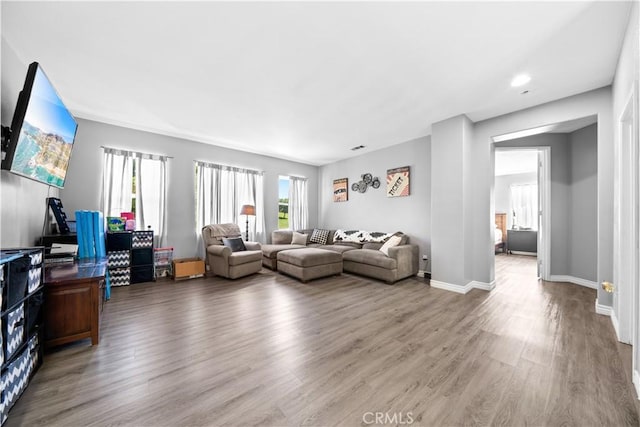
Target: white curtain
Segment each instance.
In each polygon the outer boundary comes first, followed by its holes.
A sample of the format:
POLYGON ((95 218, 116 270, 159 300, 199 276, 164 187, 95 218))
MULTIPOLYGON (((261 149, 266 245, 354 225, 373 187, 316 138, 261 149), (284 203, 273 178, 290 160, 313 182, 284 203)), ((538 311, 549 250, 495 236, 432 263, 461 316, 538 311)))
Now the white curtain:
POLYGON ((166 189, 167 157, 138 153, 136 160, 136 225, 138 229, 143 230, 150 229, 154 231, 155 243, 156 247, 166 246, 166 189))
POLYGON ((538 226, 538 188, 537 184, 514 184, 510 186, 511 202, 512 228, 517 229, 528 229, 537 230, 538 226))
POLYGON ((101 209, 105 216, 119 217, 121 212, 129 212, 132 208, 132 181, 135 158, 127 151, 108 148, 104 148, 103 161, 103 185, 101 203, 101 209))
POLYGON ((299 230, 306 229, 308 225, 308 203, 307 180, 306 178, 296 177, 291 176, 289 179, 289 205, 288 209, 289 221, 289 227, 293 230, 299 230))
POLYGON ((101 208, 106 216, 120 216, 120 212, 128 212, 132 210, 132 203, 135 207, 136 229, 145 230, 150 227, 154 232, 156 246, 166 246, 166 191, 167 157, 104 147, 103 191, 101 208), (136 179, 135 204, 133 200, 133 179, 135 173, 136 179))
POLYGON ((265 242, 265 234, 263 182, 263 173, 258 171, 195 161, 196 217, 196 234, 198 238, 198 246, 202 247, 201 240, 201 228, 209 224, 234 223, 238 224, 244 236, 246 225, 246 217, 240 214, 241 206, 247 204, 255 206, 256 216, 248 216, 249 222, 249 241, 265 242))

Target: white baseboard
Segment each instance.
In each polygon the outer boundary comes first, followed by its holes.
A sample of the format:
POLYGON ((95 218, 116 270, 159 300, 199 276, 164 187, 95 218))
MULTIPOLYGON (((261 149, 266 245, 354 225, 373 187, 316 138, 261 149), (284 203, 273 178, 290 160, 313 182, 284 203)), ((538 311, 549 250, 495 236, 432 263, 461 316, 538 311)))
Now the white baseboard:
POLYGON ((474 281, 470 282, 472 288, 488 291, 492 291, 495 288, 496 284, 495 280, 489 283, 474 281))
POLYGON ((436 288, 445 290, 461 294, 466 294, 473 288, 470 286, 471 282, 464 286, 452 284, 431 279, 430 282, 430 286, 436 288))
POLYGON ((425 271, 423 270, 419 270, 417 274, 418 277, 425 277, 425 271))
POLYGON ((558 282, 566 282, 575 284, 593 289, 598 289, 598 284, 595 282, 567 275, 552 275, 549 277, 549 281, 558 282))
POLYGON ((595 304, 595 312, 598 314, 607 316, 611 316, 612 311, 612 307, 599 304, 599 303, 596 297, 595 304))
POLYGON ((638 370, 634 370, 633 373, 633 377, 632 381, 635 389, 637 398, 640 400, 640 374, 638 370))
POLYGON ((479 282, 477 281, 472 281, 464 285, 457 285, 449 283, 439 281, 431 279, 430 283, 432 287, 445 290, 462 294, 466 294, 473 289, 478 289, 488 291, 492 291, 495 287, 495 280, 490 283, 479 282))

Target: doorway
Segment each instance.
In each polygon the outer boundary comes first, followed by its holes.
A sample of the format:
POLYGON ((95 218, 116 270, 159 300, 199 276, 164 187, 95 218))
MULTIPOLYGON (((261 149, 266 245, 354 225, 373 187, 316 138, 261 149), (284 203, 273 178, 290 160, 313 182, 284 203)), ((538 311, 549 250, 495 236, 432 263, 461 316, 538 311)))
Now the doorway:
POLYGON ((545 246, 549 240, 544 238, 544 212, 549 202, 547 198, 549 147, 496 147, 495 152, 494 190, 496 259, 496 280, 499 284, 501 280, 517 272, 520 277, 537 278, 546 277, 542 267, 545 265, 545 246))

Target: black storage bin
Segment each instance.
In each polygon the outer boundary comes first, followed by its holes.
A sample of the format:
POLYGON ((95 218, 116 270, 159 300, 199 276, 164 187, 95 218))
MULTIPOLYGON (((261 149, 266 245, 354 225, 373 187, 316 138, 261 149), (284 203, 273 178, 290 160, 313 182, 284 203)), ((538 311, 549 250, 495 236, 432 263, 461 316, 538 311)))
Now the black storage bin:
POLYGON ((5 288, 5 268, 6 264, 0 264, 0 311, 4 310, 4 306, 3 304, 5 292, 4 290, 5 288))
POLYGON ((132 241, 132 232, 107 232, 107 251, 122 251, 131 249, 132 241))
POLYGON ((39 356, 37 340, 34 340, 34 345, 27 346, 17 358, 7 366, 6 370, 2 374, 2 382, 4 387, 3 396, 3 408, 0 408, 3 418, 6 419, 6 415, 28 385, 29 380, 35 369, 38 363, 39 356))
MULTIPOLYGON (((4 335, 3 331, 2 326, 3 325, 5 320, 4 317, 0 317, 0 365, 4 364, 4 350, 3 339, 4 335)), ((2 388, 0 386, 0 400, 2 399, 1 392, 2 392, 2 388)), ((0 385, 4 384, 2 383, 4 382, 0 381, 0 385)))
POLYGON ((32 293, 41 286, 42 280, 43 268, 42 264, 43 262, 43 258, 42 251, 39 250, 29 254, 30 264, 30 269, 28 275, 28 280, 27 293, 32 293))
POLYGON ((113 251, 108 253, 108 268, 114 268, 129 267, 131 260, 130 262, 131 253, 127 249, 123 251, 113 251))
POLYGON ((110 277, 110 282, 112 287, 121 286, 126 286, 131 283, 130 278, 130 268, 116 268, 114 269, 110 269, 108 273, 110 277))
POLYGON ((31 259, 27 256, 25 256, 12 261, 8 265, 8 276, 5 287, 6 291, 6 300, 4 309, 8 309, 20 301, 26 294, 28 282, 29 272, 31 265, 31 259))
POLYGON ((4 347, 4 352, 5 360, 9 360, 11 357, 24 342, 24 325, 25 321, 24 308, 24 304, 20 304, 9 312, 6 315, 3 320, 3 333, 5 338, 4 347))
POLYGON ((141 248, 153 248, 153 231, 137 231, 133 233, 132 244, 132 249, 141 248))
POLYGON ((143 249, 133 249, 131 252, 131 266, 137 266, 154 264, 153 252, 153 248, 145 248, 143 249))
POLYGON ((149 266, 137 266, 131 267, 131 283, 149 282, 154 280, 154 269, 153 264, 149 266))
POLYGON ((27 336, 31 336, 36 330, 36 326, 40 324, 42 320, 42 312, 41 307, 44 301, 44 297, 42 291, 41 291, 31 296, 26 304, 26 330, 27 336))

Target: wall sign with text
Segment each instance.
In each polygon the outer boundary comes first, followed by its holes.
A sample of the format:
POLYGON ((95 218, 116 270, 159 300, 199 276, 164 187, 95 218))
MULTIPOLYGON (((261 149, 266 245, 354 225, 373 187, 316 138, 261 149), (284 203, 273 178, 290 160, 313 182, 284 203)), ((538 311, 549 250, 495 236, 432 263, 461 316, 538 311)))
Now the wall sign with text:
POLYGON ((333 202, 341 202, 348 201, 348 178, 344 178, 340 179, 333 180, 333 202))
POLYGON ((410 195, 410 189, 409 185, 410 181, 410 166, 406 166, 387 170, 387 197, 402 197, 410 195))

